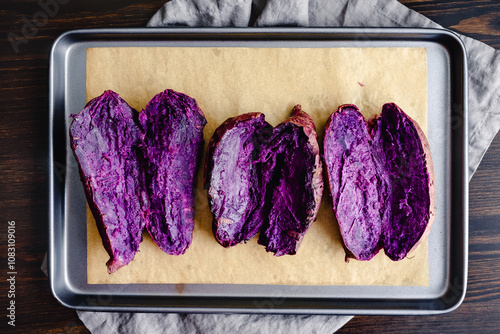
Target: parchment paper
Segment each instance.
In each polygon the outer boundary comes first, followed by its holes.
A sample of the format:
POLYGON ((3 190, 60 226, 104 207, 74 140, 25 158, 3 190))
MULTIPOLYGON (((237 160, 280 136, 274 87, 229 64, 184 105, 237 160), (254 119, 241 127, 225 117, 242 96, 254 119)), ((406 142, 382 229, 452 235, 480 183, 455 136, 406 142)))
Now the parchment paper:
MULTIPOLYGON (((314 120, 321 142, 328 117, 339 105, 348 103, 357 105, 367 119, 379 114, 383 103, 395 102, 427 132, 427 69, 425 48, 159 48, 104 48, 87 49, 87 101, 110 89, 120 94, 132 107, 141 110, 154 95, 168 88, 185 93, 196 99, 208 122, 203 133, 207 144, 217 126, 229 117, 248 112, 264 112, 267 121, 274 126, 287 118, 293 106, 298 103, 314 120)), ((352 260, 346 264, 339 232, 326 186, 317 220, 306 234, 296 256, 275 257, 258 244, 255 238, 244 244, 225 249, 216 242, 211 231, 212 218, 207 202, 206 191, 202 189, 202 169, 199 170, 195 204, 195 227, 192 245, 183 256, 172 256, 162 252, 145 232, 140 251, 132 262, 111 275, 107 273, 105 264, 109 257, 104 249, 91 212, 87 211, 87 280, 89 284, 150 283, 220 283, 255 284, 429 286, 428 244, 424 241, 411 257, 398 262, 391 261, 381 252, 369 262, 352 260)))

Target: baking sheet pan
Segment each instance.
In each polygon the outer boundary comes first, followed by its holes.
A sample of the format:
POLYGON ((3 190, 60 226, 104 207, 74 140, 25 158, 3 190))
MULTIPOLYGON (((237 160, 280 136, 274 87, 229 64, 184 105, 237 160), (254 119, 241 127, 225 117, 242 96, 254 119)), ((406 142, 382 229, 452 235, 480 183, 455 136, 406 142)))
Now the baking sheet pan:
POLYGON ((61 303, 71 308, 98 310, 182 311, 197 312, 248 312, 350 314, 429 314, 450 311, 459 305, 465 294, 467 263, 467 130, 465 58, 463 46, 453 34, 439 30, 413 29, 160 29, 107 29, 74 31, 62 35, 54 44, 51 56, 50 155, 50 245, 49 268, 52 292, 61 303), (428 135, 436 171, 436 179, 441 180, 436 190, 439 207, 438 214, 429 238, 429 284, 425 286, 302 285, 250 284, 93 284, 87 284, 86 213, 82 187, 76 172, 76 163, 68 150, 67 123, 69 115, 80 111, 86 103, 86 58, 88 49, 100 47, 218 47, 293 48, 390 47, 425 48, 427 55, 427 77, 428 135))
MULTIPOLYGON (((151 97, 168 87, 187 94, 196 99, 207 120, 204 132, 205 144, 209 142, 216 128, 228 118, 250 111, 262 111, 270 124, 274 126, 288 117, 294 104, 300 103, 316 124, 319 143, 323 138, 323 129, 332 111, 342 104, 355 103, 367 119, 379 113, 382 105, 388 101, 395 102, 427 131, 427 49, 422 47, 321 47, 302 47, 295 41, 293 47, 240 47, 87 47, 86 66, 86 88, 87 102, 109 88, 116 91, 137 110, 143 109, 151 97)), ((207 192, 203 187, 203 173, 199 172, 195 191, 195 220, 192 244, 183 256, 167 256, 152 240, 147 232, 143 233, 143 240, 133 261, 110 276, 104 264, 109 257, 103 248, 93 215, 87 211, 87 283, 92 284, 124 284, 128 283, 169 284, 233 284, 308 285, 425 286, 429 285, 428 244, 427 238, 411 256, 401 261, 392 261, 382 252, 369 261, 345 261, 345 253, 329 196, 324 196, 315 221, 308 231, 296 255, 276 257, 257 244, 257 236, 244 244, 224 249, 215 240, 212 230, 213 216, 209 209, 207 192)), ((81 195, 82 186, 68 189, 68 199, 81 195)), ((74 169, 69 169, 67 179, 73 178, 74 169)), ((186 288, 184 294, 190 293, 191 288, 186 288)))

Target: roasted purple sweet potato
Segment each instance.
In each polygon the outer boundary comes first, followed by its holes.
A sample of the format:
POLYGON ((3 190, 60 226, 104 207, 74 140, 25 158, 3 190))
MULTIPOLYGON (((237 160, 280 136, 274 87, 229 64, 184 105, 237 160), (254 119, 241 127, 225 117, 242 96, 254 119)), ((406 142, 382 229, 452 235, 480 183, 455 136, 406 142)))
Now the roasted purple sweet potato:
POLYGON ((388 183, 384 211, 382 217, 382 242, 386 255, 394 261, 401 260, 414 250, 429 232, 434 218, 434 174, 429 145, 423 132, 417 124, 394 103, 388 103, 383 106, 381 115, 373 123, 373 155, 379 166, 379 170, 384 172, 384 179, 388 183))
POLYGON ((144 111, 140 113, 139 120, 145 132, 144 145, 144 170, 150 204, 149 210, 147 214, 148 220, 146 227, 152 238, 164 252, 174 255, 184 254, 191 243, 194 226, 194 196, 196 177, 204 144, 203 131, 206 121, 203 113, 194 99, 184 94, 170 90, 166 90, 151 99, 144 111))
POLYGON ((208 197, 210 209, 214 216, 212 225, 215 238, 223 247, 230 247, 254 237, 259 231, 262 225, 265 187, 261 178, 261 165, 259 161, 261 147, 266 141, 273 128, 265 120, 264 113, 248 113, 228 119, 216 129, 208 145, 205 163, 205 184, 208 189, 208 197))
POLYGON ((324 148, 325 167, 327 171, 329 188, 331 193, 334 208, 345 247, 358 260, 370 260, 380 249, 379 242, 382 230, 380 212, 383 206, 385 184, 380 181, 376 164, 372 157, 371 142, 368 125, 355 105, 344 105, 331 115, 325 127, 324 148))
POLYGON ((388 257, 395 261, 402 259, 415 249, 429 232, 434 216, 434 175, 429 146, 423 132, 415 122, 394 104, 384 104, 380 117, 367 123, 354 105, 344 105, 332 114, 325 128, 324 157, 330 191, 334 209, 348 257, 353 257, 359 260, 370 260, 382 247, 388 257))
POLYGON ((272 135, 260 153, 263 164, 262 176, 266 185, 265 205, 266 215, 258 243, 265 246, 268 252, 273 252, 275 256, 281 256, 287 254, 295 254, 304 236, 310 225, 316 218, 321 200, 323 188, 322 166, 314 123, 298 104, 293 110, 290 118, 273 129, 272 135))
POLYGON ((138 113, 114 92, 108 90, 98 97, 90 101, 82 111, 75 115, 70 127, 70 143, 79 166, 80 173, 88 203, 94 217, 105 248, 111 258, 107 261, 108 272, 112 273, 129 263, 134 257, 139 248, 139 244, 142 240, 142 232, 146 222, 144 212, 148 205, 147 195, 143 178, 140 167, 140 152, 143 136, 137 120, 138 113))

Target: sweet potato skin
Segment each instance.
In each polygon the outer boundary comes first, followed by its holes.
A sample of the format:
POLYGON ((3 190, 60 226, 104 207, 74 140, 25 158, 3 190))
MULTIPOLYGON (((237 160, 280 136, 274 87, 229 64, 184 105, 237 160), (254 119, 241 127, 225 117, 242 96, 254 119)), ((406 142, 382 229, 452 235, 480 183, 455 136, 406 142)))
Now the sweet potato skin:
POLYGON ((144 213, 148 206, 146 191, 143 177, 140 172, 141 160, 140 152, 143 138, 143 134, 137 120, 138 113, 114 92, 109 90, 98 97, 90 101, 81 112, 73 116, 73 120, 70 126, 70 144, 79 166, 79 170, 88 203, 95 219, 104 246, 110 257, 107 265, 109 274, 130 263, 139 249, 139 244, 142 240, 142 231, 146 223, 144 213))

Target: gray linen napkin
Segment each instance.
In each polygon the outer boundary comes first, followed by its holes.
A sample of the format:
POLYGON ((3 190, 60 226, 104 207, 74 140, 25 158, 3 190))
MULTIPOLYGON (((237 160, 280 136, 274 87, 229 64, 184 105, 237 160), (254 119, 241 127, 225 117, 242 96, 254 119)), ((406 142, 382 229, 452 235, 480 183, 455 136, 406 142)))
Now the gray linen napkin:
MULTIPOLYGON (((149 21, 148 26, 153 27, 186 26, 195 27, 298 26, 351 27, 440 27, 439 25, 394 0, 253 0, 174 0, 165 4, 149 21)), ((275 333, 333 333, 352 318, 349 316, 321 316, 209 314, 107 313, 88 312, 78 311, 78 316, 92 333, 275 333)), ((480 42, 460 35, 467 49, 469 72, 469 178, 474 173, 487 149, 500 127, 500 52, 480 42)))

